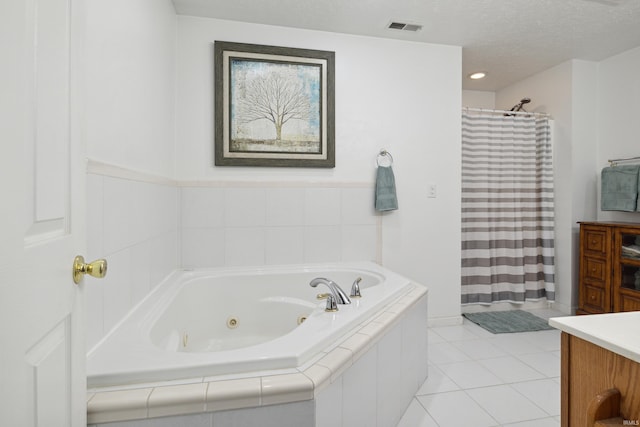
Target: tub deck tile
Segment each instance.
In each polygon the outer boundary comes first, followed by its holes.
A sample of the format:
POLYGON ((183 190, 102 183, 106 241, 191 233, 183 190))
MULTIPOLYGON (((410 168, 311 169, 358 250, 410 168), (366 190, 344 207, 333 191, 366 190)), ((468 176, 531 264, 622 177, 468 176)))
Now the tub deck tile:
POLYGON ((226 410, 260 406, 261 402, 261 377, 248 378, 209 382, 206 398, 206 410, 211 411, 226 410))
POLYGON ((353 356, 354 362, 358 359, 370 348, 375 344, 372 340, 370 336, 363 334, 359 333, 355 333, 339 345, 343 348, 347 349, 351 351, 353 356))
POLYGON ((388 308, 373 320, 375 322, 384 324, 386 328, 390 328, 394 325, 396 320, 401 316, 397 311, 392 311, 388 308))
POLYGON ((306 400, 311 400, 314 396, 314 384, 308 377, 300 373, 294 374, 281 375, 262 377, 262 405, 268 405, 306 400))
POLYGON ((207 388, 208 384, 202 383, 196 384, 180 385, 154 388, 149 398, 148 405, 148 411, 149 417, 156 417, 203 412, 205 409, 205 403, 207 388))
POLYGON ((331 382, 333 382, 345 371, 353 364, 353 355, 351 351, 344 348, 337 347, 330 352, 316 363, 327 368, 331 371, 331 382))
POLYGON ((148 410, 147 406, 149 397, 153 389, 151 388, 145 388, 141 389, 137 389, 96 393, 93 398, 89 401, 87 411, 87 421, 89 424, 94 423, 103 423, 124 420, 122 419, 130 420, 143 419, 148 417, 148 410))
POLYGON ((316 394, 323 389, 325 386, 330 384, 331 372, 329 368, 315 364, 303 371, 303 374, 309 378, 313 382, 314 386, 314 394, 316 394))
POLYGON ((387 325, 385 323, 381 322, 376 319, 376 320, 368 323, 363 327, 359 331, 359 333, 364 334, 369 336, 374 343, 378 338, 380 338, 386 329, 387 325))

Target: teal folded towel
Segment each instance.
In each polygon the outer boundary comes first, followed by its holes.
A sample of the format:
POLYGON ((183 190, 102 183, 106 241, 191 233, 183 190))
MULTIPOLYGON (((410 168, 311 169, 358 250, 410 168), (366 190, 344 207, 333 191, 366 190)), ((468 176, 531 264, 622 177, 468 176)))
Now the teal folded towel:
POLYGON ((624 165, 604 168, 601 173, 601 210, 606 211, 621 211, 632 212, 637 210, 638 206, 639 173, 640 165, 624 165))
POLYGON ((389 166, 378 166, 376 177, 375 200, 375 209, 378 211, 389 211, 398 209, 397 196, 396 194, 395 179, 392 168, 389 166))

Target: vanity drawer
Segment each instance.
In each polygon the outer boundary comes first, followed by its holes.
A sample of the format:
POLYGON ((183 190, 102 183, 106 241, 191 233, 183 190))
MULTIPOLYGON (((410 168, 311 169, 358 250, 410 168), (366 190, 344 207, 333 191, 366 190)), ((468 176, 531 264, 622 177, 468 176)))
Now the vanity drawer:
POLYGON ((603 288, 589 285, 584 285, 583 288, 584 292, 581 296, 583 300, 581 306, 589 312, 594 313, 600 313, 609 312, 610 308, 606 302, 605 294, 605 290, 603 288))
POLYGON ((603 256, 606 256, 607 250, 607 243, 608 239, 606 230, 592 229, 585 229, 583 235, 585 240, 582 242, 583 248, 586 252, 603 256))
POLYGON ((606 277, 607 271, 607 265, 605 260, 590 258, 586 257, 582 266, 583 270, 583 276, 586 280, 603 282, 608 278, 606 277))

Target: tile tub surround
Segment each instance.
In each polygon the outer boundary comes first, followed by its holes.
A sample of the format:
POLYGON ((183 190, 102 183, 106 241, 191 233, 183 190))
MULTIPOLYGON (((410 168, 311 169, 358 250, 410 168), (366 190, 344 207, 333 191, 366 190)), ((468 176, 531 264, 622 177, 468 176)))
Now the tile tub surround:
POLYGON ((230 266, 245 266, 369 260, 380 262, 382 249, 381 245, 382 217, 373 210, 373 185, 368 183, 314 183, 258 182, 180 182, 180 259, 183 268, 198 268, 230 266))
POLYGON ((382 217, 373 210, 373 183, 357 182, 217 181, 181 181, 87 159, 87 259, 107 258, 109 265, 109 275, 102 281, 86 282, 87 350, 99 343, 124 316, 176 268, 271 265, 296 263, 369 260, 382 263, 382 217), (126 211, 123 206, 136 207, 126 211))
POLYGON ((108 275, 102 280, 85 280, 86 339, 87 351, 96 345, 126 314, 149 294, 167 276, 178 267, 179 242, 178 227, 179 191, 172 182, 163 178, 137 173, 126 173, 122 170, 89 162, 87 179, 87 251, 84 255, 87 260, 106 258, 108 263, 108 275))
POLYGON ((351 408, 367 408, 356 412, 376 418, 378 425, 396 425, 427 374, 427 288, 414 284, 411 290, 383 308, 379 312, 304 366, 290 370, 265 372, 255 376, 200 378, 163 384, 151 384, 119 389, 113 387, 88 391, 88 425, 122 421, 141 420, 126 423, 127 426, 147 426, 151 418, 177 416, 178 423, 189 422, 198 425, 227 417, 244 420, 243 425, 265 425, 265 417, 273 415, 273 422, 289 417, 306 419, 302 425, 321 427, 354 425, 348 420, 354 413, 351 408), (271 405, 282 406, 276 411, 269 411, 271 405), (315 403, 315 407, 309 405, 310 401, 315 403))

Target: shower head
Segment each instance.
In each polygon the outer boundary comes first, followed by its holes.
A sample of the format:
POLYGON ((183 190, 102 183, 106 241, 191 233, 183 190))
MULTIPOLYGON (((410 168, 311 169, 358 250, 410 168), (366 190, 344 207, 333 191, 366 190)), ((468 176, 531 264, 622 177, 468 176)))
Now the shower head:
MULTIPOLYGON (((523 105, 531 102, 531 99, 527 97, 526 97, 522 99, 521 99, 519 103, 513 106, 510 111, 514 112, 523 111, 523 105)), ((511 115, 509 114, 504 114, 507 115, 511 115)))

